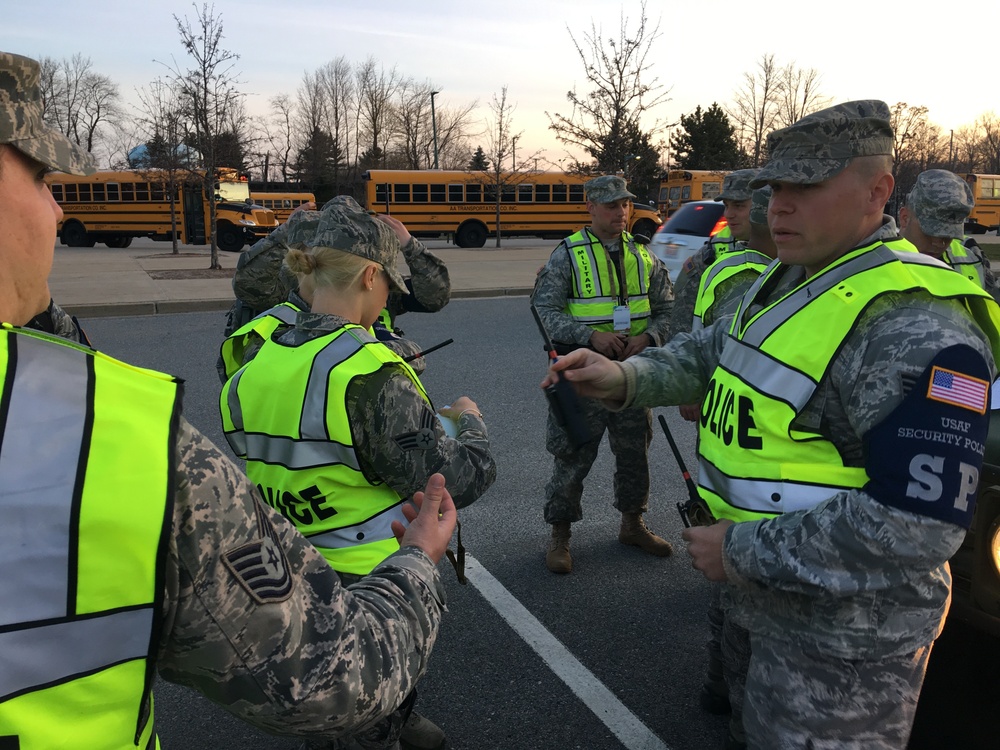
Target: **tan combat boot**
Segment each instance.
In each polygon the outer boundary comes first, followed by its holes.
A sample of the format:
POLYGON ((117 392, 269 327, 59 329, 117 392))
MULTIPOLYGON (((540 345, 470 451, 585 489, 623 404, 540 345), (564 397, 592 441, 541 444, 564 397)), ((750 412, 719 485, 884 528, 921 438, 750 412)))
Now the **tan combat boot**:
POLYGON ((640 513, 623 513, 621 526, 618 539, 623 544, 637 546, 644 551, 655 556, 664 557, 672 555, 673 549, 670 543, 655 534, 647 528, 640 513))
POLYGON ((571 522, 557 522, 552 525, 552 535, 546 555, 546 566, 552 573, 567 574, 572 571, 572 561, 569 550, 569 541, 571 534, 571 522))
POLYGON ((412 711, 403 726, 399 738, 399 747, 403 750, 441 750, 447 746, 445 733, 436 725, 428 719, 414 711, 412 711))

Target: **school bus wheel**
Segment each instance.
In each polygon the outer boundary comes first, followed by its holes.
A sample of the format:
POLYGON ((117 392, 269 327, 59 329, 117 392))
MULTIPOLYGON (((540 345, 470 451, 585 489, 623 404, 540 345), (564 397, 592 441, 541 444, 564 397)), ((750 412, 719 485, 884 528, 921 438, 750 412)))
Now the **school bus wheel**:
POLYGON ((217 244, 220 249, 227 252, 236 252, 240 251, 245 243, 241 232, 234 225, 227 223, 219 223, 217 227, 217 244))
POLYGON ((456 244, 462 248, 478 248, 484 246, 488 235, 486 227, 479 221, 471 220, 463 223, 459 228, 456 234, 456 244))
POLYGON ((95 240, 89 236, 85 228, 80 222, 74 221, 64 222, 61 232, 61 240, 66 246, 73 247, 93 247, 95 244, 95 240))

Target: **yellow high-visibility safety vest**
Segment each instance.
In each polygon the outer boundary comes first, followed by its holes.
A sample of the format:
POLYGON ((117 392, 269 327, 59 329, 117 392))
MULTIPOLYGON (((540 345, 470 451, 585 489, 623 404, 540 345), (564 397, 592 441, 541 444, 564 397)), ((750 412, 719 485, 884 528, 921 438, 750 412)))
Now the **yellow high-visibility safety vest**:
POLYGON ((715 302, 715 292, 722 282, 738 274, 750 270, 760 275, 772 261, 770 257, 758 251, 747 248, 742 252, 726 254, 720 257, 704 271, 701 277, 695 303, 692 330, 698 330, 703 327, 703 321, 715 302))
POLYGON ((961 240, 954 239, 945 251, 942 258, 947 264, 970 280, 977 284, 981 288, 985 288, 986 280, 984 266, 980 258, 975 255, 961 240))
POLYGON ((226 377, 230 379, 242 365, 246 348, 252 334, 256 334, 266 341, 280 325, 294 325, 299 308, 290 302, 286 301, 261 313, 234 332, 224 340, 221 346, 220 354, 224 364, 226 377))
MULTIPOLYGON (((391 365, 400 366, 429 404, 429 399, 411 367, 360 326, 350 325, 294 346, 268 340, 253 360, 237 372, 224 386, 219 400, 225 434, 236 455, 247 460, 247 475, 260 489, 265 501, 291 520, 338 572, 365 575, 399 547, 390 528, 391 520, 404 521, 400 496, 376 477, 367 477, 362 470, 348 419, 346 396, 351 381, 391 365)), ((427 439, 426 434, 414 433, 413 440, 427 439)))
POLYGON ((884 294, 921 288, 938 298, 962 300, 990 341, 995 357, 1000 355, 1000 310, 990 296, 931 257, 907 251, 895 251, 880 242, 851 252, 774 303, 749 316, 748 310, 759 290, 781 265, 776 263, 760 276, 744 297, 730 330, 732 338, 726 345, 703 401, 699 435, 699 491, 716 517, 744 521, 812 507, 840 491, 864 486, 869 478, 863 468, 844 465, 834 444, 818 433, 793 429, 792 423, 811 398, 836 352, 873 299, 884 294))
POLYGON ((715 259, 730 253, 736 252, 738 248, 737 245, 738 241, 732 235, 731 227, 727 224, 724 228, 710 238, 710 242, 715 252, 715 259))
POLYGON ((623 294, 610 257, 600 240, 585 228, 563 240, 572 262, 573 282, 565 311, 577 321, 585 324, 597 331, 614 331, 613 313, 616 306, 627 300, 630 313, 630 335, 635 336, 645 331, 650 319, 649 283, 653 260, 645 246, 635 242, 630 234, 624 232, 622 237, 626 284, 623 294))
POLYGON ((12 738, 19 748, 115 749, 156 747, 151 694, 163 596, 163 564, 169 544, 181 386, 173 377, 131 366, 59 338, 3 324, 0 335, 0 569, 0 738, 12 738))

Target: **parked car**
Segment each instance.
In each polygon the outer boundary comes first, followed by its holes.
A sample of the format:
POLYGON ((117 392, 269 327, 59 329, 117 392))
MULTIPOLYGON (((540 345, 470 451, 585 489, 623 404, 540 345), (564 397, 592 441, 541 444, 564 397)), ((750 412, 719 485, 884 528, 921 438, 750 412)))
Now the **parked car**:
POLYGON ((712 236, 726 226, 723 203, 709 200, 702 200, 684 204, 656 231, 649 245, 650 251, 666 264, 672 282, 676 280, 679 271, 684 262, 700 248, 712 236))

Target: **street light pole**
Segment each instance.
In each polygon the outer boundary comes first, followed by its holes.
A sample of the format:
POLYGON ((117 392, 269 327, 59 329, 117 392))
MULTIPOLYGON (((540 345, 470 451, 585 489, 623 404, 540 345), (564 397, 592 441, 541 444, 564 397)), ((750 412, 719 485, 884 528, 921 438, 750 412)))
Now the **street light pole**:
POLYGON ((436 119, 434 103, 434 98, 440 91, 432 91, 430 94, 431 101, 432 123, 433 144, 434 156, 434 165, 433 167, 436 171, 439 167, 438 156, 438 145, 436 125, 436 119))
POLYGON ((516 136, 512 136, 512 170, 516 172, 517 168, 516 159, 516 143, 519 137, 515 135, 516 136))

